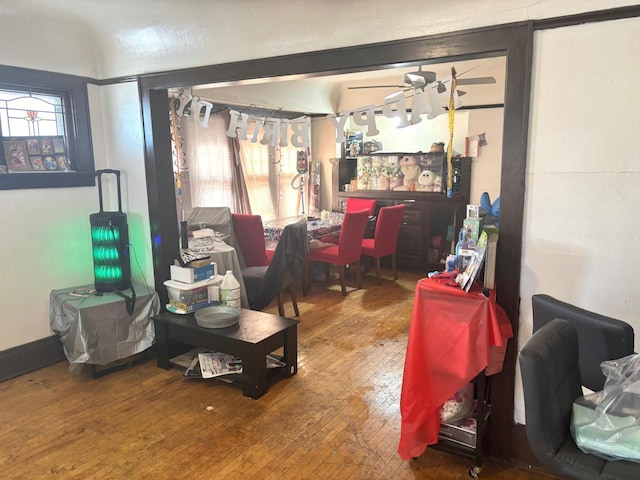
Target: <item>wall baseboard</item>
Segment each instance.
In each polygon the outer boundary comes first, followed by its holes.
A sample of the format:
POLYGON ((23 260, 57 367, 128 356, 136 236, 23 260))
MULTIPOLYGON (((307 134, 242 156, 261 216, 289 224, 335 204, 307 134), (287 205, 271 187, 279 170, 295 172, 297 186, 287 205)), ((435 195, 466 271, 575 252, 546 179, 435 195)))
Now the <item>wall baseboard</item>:
POLYGON ((5 350, 0 352, 0 382, 7 380, 62 361, 66 361, 62 345, 59 336, 51 336, 46 338, 5 350))

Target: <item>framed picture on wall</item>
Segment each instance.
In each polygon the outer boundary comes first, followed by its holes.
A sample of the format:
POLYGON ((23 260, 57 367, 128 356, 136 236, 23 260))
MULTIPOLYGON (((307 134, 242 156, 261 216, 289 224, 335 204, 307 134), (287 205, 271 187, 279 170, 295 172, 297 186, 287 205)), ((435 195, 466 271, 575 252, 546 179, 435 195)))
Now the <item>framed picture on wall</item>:
POLYGON ((364 150, 363 149, 363 132, 359 132, 347 131, 345 134, 345 156, 350 157, 354 157, 362 154, 364 150))
POLYGON ((42 155, 49 155, 53 154, 53 147, 52 140, 49 138, 42 138, 40 141, 40 147, 42 155))
POLYGON ((44 162, 43 161, 42 156, 38 155, 34 155, 36 156, 29 156, 29 161, 31 165, 33 170, 45 170, 44 162))
POLYGON ((48 155, 43 157, 43 162, 46 170, 52 171, 58 169, 58 165, 54 157, 50 155, 48 155))
POLYGON ((64 141, 64 137, 60 136, 57 136, 52 138, 53 152, 55 154, 62 154, 66 153, 66 151, 64 141))
POLYGON ((55 155, 55 157, 58 167, 59 170, 69 170, 69 166, 66 155, 55 155))
POLYGON ((13 172, 33 170, 29 162, 27 153, 26 142, 23 140, 4 140, 4 146, 5 156, 8 170, 13 172))
POLYGON ((26 142, 28 155, 38 155, 41 153, 40 146, 38 139, 27 139, 26 142))

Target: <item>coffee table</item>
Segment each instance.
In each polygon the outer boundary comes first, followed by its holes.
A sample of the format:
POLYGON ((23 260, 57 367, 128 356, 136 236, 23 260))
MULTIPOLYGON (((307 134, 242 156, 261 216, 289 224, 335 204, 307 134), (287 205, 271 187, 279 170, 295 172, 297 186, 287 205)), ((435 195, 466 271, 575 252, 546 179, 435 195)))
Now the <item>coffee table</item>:
POLYGON ((203 328, 197 324, 193 313, 184 315, 163 312, 153 317, 156 333, 157 366, 164 369, 170 368, 169 351, 172 343, 176 342, 196 347, 201 347, 236 356, 242 360, 242 375, 238 376, 243 384, 243 395, 257 400, 267 392, 269 385, 279 378, 293 376, 297 371, 297 325, 300 321, 262 312, 242 309, 238 324, 224 328, 203 328), (265 356, 283 347, 283 367, 267 369, 265 356))

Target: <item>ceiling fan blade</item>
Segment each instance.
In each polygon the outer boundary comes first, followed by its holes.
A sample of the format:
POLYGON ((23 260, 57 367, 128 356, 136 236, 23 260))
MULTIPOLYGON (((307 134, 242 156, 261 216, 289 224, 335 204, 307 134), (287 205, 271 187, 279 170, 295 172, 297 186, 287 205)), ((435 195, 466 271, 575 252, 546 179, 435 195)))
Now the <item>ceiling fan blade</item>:
POLYGON ((351 86, 346 88, 349 89, 362 89, 381 88, 404 88, 407 86, 405 85, 369 85, 367 86, 351 86))
POLYGON ((495 84, 497 80, 493 77, 478 77, 474 78, 457 78, 456 82, 458 85, 491 84, 495 84))

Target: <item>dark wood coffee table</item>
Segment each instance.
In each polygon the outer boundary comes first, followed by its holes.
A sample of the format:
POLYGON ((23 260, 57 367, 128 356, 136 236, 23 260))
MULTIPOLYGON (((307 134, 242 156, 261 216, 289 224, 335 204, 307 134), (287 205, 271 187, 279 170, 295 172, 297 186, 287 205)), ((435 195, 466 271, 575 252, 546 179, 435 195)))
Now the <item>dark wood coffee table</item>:
POLYGON ((176 342, 196 347, 202 347, 236 356, 242 360, 242 373, 241 377, 244 395, 254 399, 259 398, 266 393, 270 384, 281 377, 290 377, 297 372, 297 325, 299 321, 262 312, 242 309, 238 324, 224 328, 203 328, 197 324, 193 313, 184 315, 163 312, 153 317, 156 333, 157 366, 164 369, 169 369, 169 352, 172 343, 176 342), (284 367, 266 369, 266 356, 282 347, 284 367))

